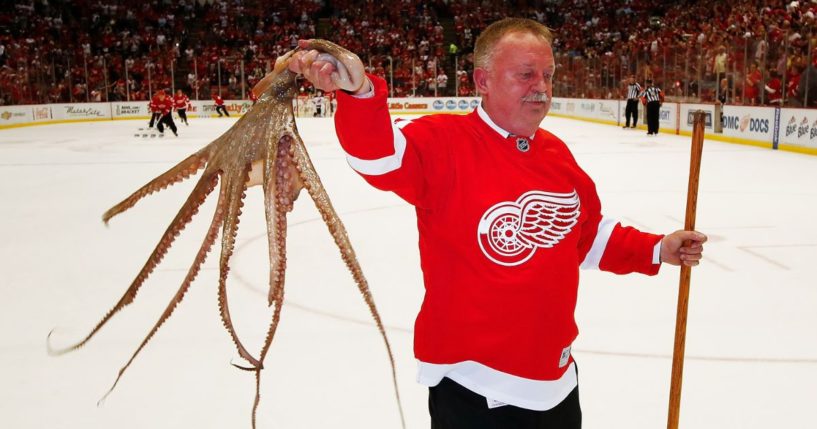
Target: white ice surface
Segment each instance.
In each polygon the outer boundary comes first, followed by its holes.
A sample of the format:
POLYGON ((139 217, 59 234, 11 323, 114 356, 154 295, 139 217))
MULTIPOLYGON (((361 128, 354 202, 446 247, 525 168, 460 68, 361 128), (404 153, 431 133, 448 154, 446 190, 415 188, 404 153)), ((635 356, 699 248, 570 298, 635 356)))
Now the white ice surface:
MULTIPOLYGON (((216 299, 218 244, 180 307, 133 363, 102 407, 96 405, 174 294, 200 244, 214 208, 214 194, 143 287, 135 303, 119 314, 85 348, 56 358, 46 355, 46 335, 54 328, 54 345, 67 345, 83 337, 125 291, 193 186, 193 179, 149 197, 105 227, 100 218, 105 210, 227 129, 235 119, 192 119, 177 138, 134 138, 143 121, 83 123, 0 130, 0 428, 249 428, 255 378, 229 365, 241 362, 221 323, 216 299)), ((817 399, 817 227, 817 157, 707 141, 703 155, 697 227, 710 235, 705 261, 692 275, 681 419, 683 429, 814 428, 817 399)), ((302 194, 289 218, 287 288, 282 320, 262 375, 259 428, 399 428, 386 351, 354 284, 308 195, 302 194)), ((679 269, 666 265, 656 277, 583 272, 577 315, 581 333, 573 351, 578 364, 585 428, 661 428, 666 422, 679 269)), ((329 119, 307 119, 298 121, 316 167, 350 235, 387 329, 397 363, 399 383, 408 428, 428 428, 427 389, 416 384, 412 342, 413 322, 423 294, 413 210, 395 196, 368 187, 346 164, 329 119)), ((567 141, 583 168, 595 178, 607 215, 648 231, 669 232, 683 226, 691 138, 664 134, 651 138, 637 131, 549 117, 542 125, 567 141)), ((271 314, 265 304, 268 261, 260 189, 249 191, 228 283, 230 306, 239 334, 253 354, 259 349, 271 314)))

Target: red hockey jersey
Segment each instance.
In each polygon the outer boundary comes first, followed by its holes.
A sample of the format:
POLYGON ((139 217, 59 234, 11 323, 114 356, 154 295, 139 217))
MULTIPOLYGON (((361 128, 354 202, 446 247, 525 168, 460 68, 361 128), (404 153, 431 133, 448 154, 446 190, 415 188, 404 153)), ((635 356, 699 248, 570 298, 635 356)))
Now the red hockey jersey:
POLYGON ((157 106, 158 97, 154 95, 150 100, 148 104, 148 109, 150 113, 159 113, 157 106))
POLYGON ((173 100, 174 108, 178 110, 179 109, 187 109, 189 105, 189 97, 183 94, 179 95, 175 95, 173 96, 173 100))
POLYGON ((158 112, 163 116, 171 113, 173 108, 173 100, 169 96, 165 96, 161 101, 158 97, 155 97, 153 101, 154 105, 154 112, 158 112))
POLYGON ((557 380, 564 374, 572 360, 568 351, 578 332, 574 318, 580 263, 619 273, 656 274, 660 265, 654 263, 654 251, 662 236, 645 233, 603 219, 600 202, 592 179, 579 167, 564 142, 541 128, 533 136, 511 137, 493 123, 481 107, 468 115, 437 114, 392 123, 388 112, 386 83, 376 76, 369 76, 375 87, 373 98, 356 98, 338 91, 338 110, 335 119, 337 133, 350 165, 376 188, 393 191, 415 207, 419 232, 419 247, 426 294, 415 324, 415 355, 421 362, 442 365, 474 361, 503 373, 532 380, 557 380))

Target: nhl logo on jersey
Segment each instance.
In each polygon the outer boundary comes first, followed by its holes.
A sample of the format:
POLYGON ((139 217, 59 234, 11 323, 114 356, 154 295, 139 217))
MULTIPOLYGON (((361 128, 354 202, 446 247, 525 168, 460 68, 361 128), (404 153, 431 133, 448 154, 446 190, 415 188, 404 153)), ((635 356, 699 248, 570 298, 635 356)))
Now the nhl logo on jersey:
POLYGON ((539 191, 528 191, 513 202, 505 201, 494 205, 483 214, 478 225, 478 243, 484 255, 494 263, 505 266, 517 266, 529 260, 539 248, 550 248, 555 246, 570 233, 580 217, 580 199, 575 189, 571 193, 554 193, 539 191))
POLYGON ((529 140, 526 138, 522 137, 518 137, 516 140, 516 145, 518 150, 522 152, 526 152, 530 149, 529 140))

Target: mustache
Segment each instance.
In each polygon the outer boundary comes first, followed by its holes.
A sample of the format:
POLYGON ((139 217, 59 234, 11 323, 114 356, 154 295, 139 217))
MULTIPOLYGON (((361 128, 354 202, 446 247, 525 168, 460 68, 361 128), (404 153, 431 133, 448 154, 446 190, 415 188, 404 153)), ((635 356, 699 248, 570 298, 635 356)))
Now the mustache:
POLYGON ((550 99, 547 93, 543 92, 538 92, 525 96, 522 100, 522 101, 527 102, 540 102, 545 103, 549 101, 550 99))

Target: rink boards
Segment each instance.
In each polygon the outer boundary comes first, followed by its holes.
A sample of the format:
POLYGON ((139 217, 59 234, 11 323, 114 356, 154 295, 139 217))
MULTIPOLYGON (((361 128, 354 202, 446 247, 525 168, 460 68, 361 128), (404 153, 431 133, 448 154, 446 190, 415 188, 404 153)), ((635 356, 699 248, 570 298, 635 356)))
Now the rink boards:
MULTIPOLYGON (((729 142, 813 154, 817 154, 817 110, 813 109, 725 105, 719 113, 714 104, 701 104, 665 102, 660 108, 659 125, 662 133, 692 135, 692 113, 700 109, 706 113, 705 133, 707 138, 729 142), (722 113, 722 130, 716 133, 714 115, 722 113)), ((41 124, 132 119, 148 119, 149 115, 147 101, 5 106, 0 107, 0 129, 41 124)), ((626 103, 621 100, 599 100, 555 97, 552 103, 550 115, 620 126, 624 123, 626 103)), ((479 103, 479 97, 429 97, 425 98, 390 98, 388 102, 391 113, 397 115, 412 114, 448 113, 461 114, 471 112, 479 103)), ((193 100, 187 112, 188 117, 199 118, 216 117, 214 102, 207 100, 193 100)), ((246 100, 225 100, 225 107, 230 114, 242 116, 253 104, 246 100)), ((308 105, 309 100, 300 96, 295 106, 308 105)), ((644 109, 641 105, 639 124, 644 127, 644 109)), ((328 101, 324 112, 330 111, 328 101)))

